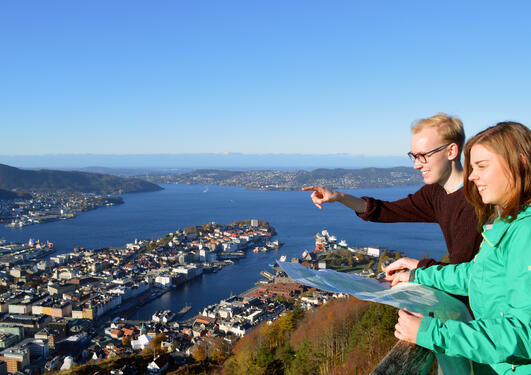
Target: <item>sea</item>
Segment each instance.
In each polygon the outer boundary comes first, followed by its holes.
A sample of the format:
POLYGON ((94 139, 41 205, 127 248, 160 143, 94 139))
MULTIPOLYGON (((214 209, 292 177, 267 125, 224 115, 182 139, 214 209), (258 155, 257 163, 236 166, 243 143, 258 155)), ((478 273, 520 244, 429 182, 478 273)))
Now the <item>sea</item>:
MULTIPOLYGON (((353 211, 338 203, 324 204, 322 211, 312 204, 309 192, 297 191, 268 191, 248 190, 238 187, 195 185, 162 185, 163 191, 122 195, 125 204, 79 213, 76 218, 15 229, 0 227, 0 237, 10 242, 27 242, 30 238, 54 242, 56 254, 71 252, 74 247, 93 248, 120 247, 137 239, 155 239, 190 225, 198 225, 211 222, 227 224, 237 220, 254 219, 266 220, 276 229, 277 235, 273 238, 286 243, 279 250, 263 253, 248 252, 246 257, 214 273, 205 274, 174 289, 131 313, 128 319, 149 320, 156 310, 170 309, 176 312, 186 305, 191 305, 191 309, 183 318, 190 317, 202 311, 204 307, 252 288, 261 277, 258 272, 270 269, 270 265, 284 254, 289 259, 300 256, 306 250, 313 250, 315 246, 314 235, 325 229, 339 240, 344 239, 349 246, 381 246, 401 252, 412 258, 423 258, 426 254, 438 260, 448 252, 439 225, 431 223, 395 223, 389 224, 365 222, 357 217, 353 211)), ((396 187, 344 190, 354 196, 369 196, 385 200, 396 200, 415 192, 421 186, 400 186, 396 187)))

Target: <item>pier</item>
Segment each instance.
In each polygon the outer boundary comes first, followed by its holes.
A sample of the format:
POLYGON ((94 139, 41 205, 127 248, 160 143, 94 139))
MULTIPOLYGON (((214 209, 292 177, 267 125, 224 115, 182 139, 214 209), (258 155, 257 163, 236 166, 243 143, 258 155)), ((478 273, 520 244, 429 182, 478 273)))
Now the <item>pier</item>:
POLYGON ((182 316, 184 315, 192 309, 192 306, 191 305, 187 305, 185 306, 180 310, 179 311, 177 314, 178 316, 182 316))

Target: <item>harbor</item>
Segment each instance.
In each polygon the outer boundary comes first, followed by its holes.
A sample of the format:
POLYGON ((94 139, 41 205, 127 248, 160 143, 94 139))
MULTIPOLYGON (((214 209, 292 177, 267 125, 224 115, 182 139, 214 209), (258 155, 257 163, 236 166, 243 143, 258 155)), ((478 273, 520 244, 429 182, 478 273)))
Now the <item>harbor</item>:
MULTIPOLYGON (((333 228, 338 239, 344 239, 352 246, 375 243, 390 247, 398 245, 408 251, 407 256, 422 257, 427 248, 420 245, 420 239, 429 245, 430 256, 441 257, 446 252, 444 242, 437 227, 424 224, 417 224, 388 226, 382 232, 377 224, 354 220, 349 212, 323 212, 319 224, 304 222, 304 218, 315 214, 315 208, 307 204, 307 194, 303 192, 261 192, 229 187, 210 186, 207 194, 202 192, 204 187, 191 185, 164 185, 165 190, 144 195, 132 194, 124 195, 125 204, 103 210, 95 210, 84 213, 76 219, 25 227, 19 230, 9 230, 0 225, 0 237, 18 243, 27 242, 30 237, 51 240, 54 244, 54 257, 70 252, 76 247, 88 249, 121 247, 135 237, 142 238, 160 238, 173 231, 177 225, 183 228, 191 223, 205 223, 209 221, 228 222, 248 212, 251 204, 257 217, 262 217, 273 223, 280 234, 278 239, 286 243, 280 250, 256 254, 248 253, 244 258, 209 263, 218 265, 217 271, 212 273, 206 266, 202 275, 179 286, 155 300, 147 299, 145 304, 134 309, 132 314, 139 319, 148 319, 155 310, 171 309, 176 312, 188 303, 193 306, 187 317, 200 311, 203 305, 214 303, 230 293, 237 294, 254 285, 260 277, 260 270, 270 270, 270 265, 283 256, 289 259, 300 255, 302 250, 314 248, 314 234, 324 227, 333 228), (228 202, 230 209, 216 202, 228 202), (124 228, 117 233, 116 227, 124 228)), ((415 190, 416 187, 396 187, 384 189, 369 189, 357 193, 375 196, 390 200, 395 199, 415 190)))
MULTIPOLYGON (((133 331, 136 336, 145 330, 155 336, 163 326, 171 330, 187 331, 186 335, 192 335, 194 326, 198 335, 201 324, 196 319, 207 307, 224 304, 238 310, 244 301, 254 301, 255 296, 289 292, 296 293, 296 290, 275 287, 260 271, 273 275, 275 262, 280 259, 300 258, 306 249, 310 253, 316 247, 315 233, 325 227, 333 227, 337 239, 344 239, 353 249, 365 244, 377 243, 389 247, 402 237, 410 239, 417 235, 429 236, 430 230, 424 226, 420 230, 412 223, 412 229, 396 226, 374 235, 372 224, 353 220, 350 215, 337 215, 323 216, 323 222, 317 228, 306 223, 294 221, 293 204, 300 208, 300 216, 309 215, 311 208, 304 205, 308 196, 302 193, 256 192, 232 188, 211 187, 207 193, 196 192, 197 186, 167 186, 166 190, 145 195, 126 195, 126 204, 104 210, 91 211, 79 216, 76 220, 66 220, 12 230, 0 226, 0 237, 16 243, 27 243, 29 238, 53 240, 55 253, 40 260, 45 268, 57 263, 57 272, 53 272, 53 282, 46 289, 66 295, 62 302, 72 303, 71 322, 92 321, 92 328, 86 328, 95 343, 103 347, 114 341, 113 351, 124 350, 118 342, 133 331), (251 201, 258 217, 270 218, 278 231, 278 239, 267 235, 255 241, 238 242, 243 235, 220 229, 216 239, 214 226, 210 225, 214 217, 232 224, 235 213, 248 211, 251 201), (165 324, 152 322, 154 312, 168 310, 178 316, 165 324), (253 254, 252 249, 277 240, 285 242, 281 249, 253 254), (230 212, 221 206, 215 215, 216 201, 233 199, 240 209, 232 208, 230 212), (213 257, 219 253, 242 251, 246 256, 223 260, 213 257), (99 331, 112 327, 111 336, 100 337, 99 331), (284 210, 271 206, 271 198, 277 199, 284 210), (208 207, 208 219, 204 220, 206 214, 197 208, 208 207), (183 195, 188 197, 178 205, 172 206, 183 195), (79 292, 75 294, 68 290, 75 284, 79 292), (192 243, 194 248, 178 253, 192 243), (180 229, 176 228, 175 222, 181 222, 180 229), (189 225, 196 221, 195 230, 189 225), (123 322, 132 322, 138 325, 129 325, 123 322)), ((417 241, 401 242, 403 247, 411 251, 418 245, 417 241)), ((267 315, 245 309, 251 317, 266 319, 267 315)), ((238 334, 243 334, 243 327, 229 322, 238 334)), ((390 189, 383 192, 403 194, 401 189, 390 189)), ((29 272, 24 279, 33 285, 29 272)), ((232 330, 225 323, 223 329, 232 330)), ((343 247, 342 241, 337 241, 337 245, 343 247)), ((417 252, 425 252, 424 247, 417 252)))
POLYGON ((22 265, 33 260, 43 259, 51 256, 55 251, 53 242, 45 241, 42 243, 38 240, 34 240, 30 238, 26 243, 7 243, 5 239, 0 240, 0 262, 12 265, 22 265))

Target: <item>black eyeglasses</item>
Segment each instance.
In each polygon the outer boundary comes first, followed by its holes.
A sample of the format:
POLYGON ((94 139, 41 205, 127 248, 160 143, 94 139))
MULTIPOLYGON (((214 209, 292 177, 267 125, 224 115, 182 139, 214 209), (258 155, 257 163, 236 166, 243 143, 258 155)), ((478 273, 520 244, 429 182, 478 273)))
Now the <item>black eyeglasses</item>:
POLYGON ((432 150, 425 153, 421 153, 415 154, 411 152, 408 152, 408 155, 414 163, 416 159, 417 160, 422 164, 426 164, 428 160, 427 159, 432 155, 442 150, 454 142, 450 142, 432 150))

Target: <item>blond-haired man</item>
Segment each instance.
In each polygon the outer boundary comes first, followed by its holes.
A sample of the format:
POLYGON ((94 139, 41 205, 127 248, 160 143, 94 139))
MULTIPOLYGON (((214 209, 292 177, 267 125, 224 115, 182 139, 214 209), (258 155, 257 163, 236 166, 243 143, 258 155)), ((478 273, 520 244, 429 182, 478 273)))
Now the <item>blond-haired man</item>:
MULTIPOLYGON (((478 251, 481 241, 481 237, 477 230, 477 219, 472 206, 465 199, 463 189, 463 169, 460 158, 465 139, 464 129, 460 119, 441 113, 434 116, 417 121, 412 127, 411 150, 408 154, 414 163, 414 168, 422 173, 425 185, 415 193, 397 201, 391 202, 378 200, 370 197, 355 197, 346 193, 313 186, 302 188, 306 191, 313 191, 311 198, 314 204, 321 209, 324 203, 339 202, 355 211, 358 216, 364 220, 378 222, 437 222, 441 228, 448 248, 450 264, 456 264, 470 261, 478 251)), ((387 278, 394 284, 394 276, 398 272, 438 264, 434 259, 422 259, 403 258, 386 267, 387 278)))

